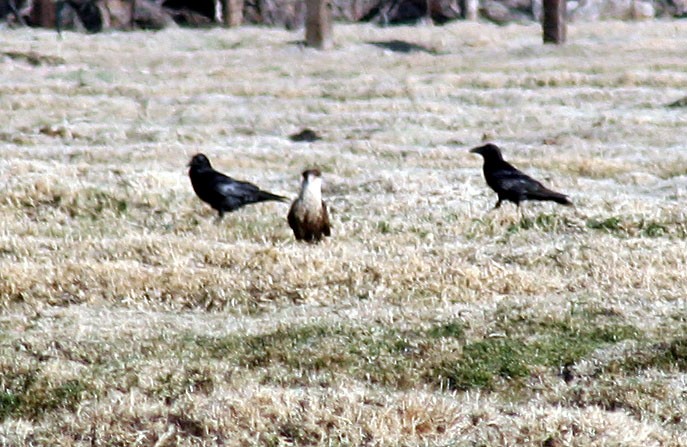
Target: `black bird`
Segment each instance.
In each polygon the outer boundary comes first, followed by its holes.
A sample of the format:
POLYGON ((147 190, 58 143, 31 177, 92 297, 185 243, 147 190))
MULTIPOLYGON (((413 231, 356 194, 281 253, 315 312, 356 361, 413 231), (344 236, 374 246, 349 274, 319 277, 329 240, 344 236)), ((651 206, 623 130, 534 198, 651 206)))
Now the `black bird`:
POLYGON ((498 195, 498 200, 494 208, 499 208, 503 200, 508 200, 519 206, 520 202, 527 200, 552 201, 569 206, 573 205, 571 201, 566 195, 555 192, 545 187, 539 182, 520 171, 504 160, 499 147, 493 144, 488 144, 471 149, 470 152, 480 154, 484 159, 483 172, 487 183, 498 195))
POLYGON ((224 212, 230 212, 249 204, 266 201, 286 201, 286 198, 262 190, 252 183, 236 180, 213 169, 207 157, 200 153, 193 156, 189 164, 189 176, 196 195, 219 213, 219 220, 223 217, 224 212))

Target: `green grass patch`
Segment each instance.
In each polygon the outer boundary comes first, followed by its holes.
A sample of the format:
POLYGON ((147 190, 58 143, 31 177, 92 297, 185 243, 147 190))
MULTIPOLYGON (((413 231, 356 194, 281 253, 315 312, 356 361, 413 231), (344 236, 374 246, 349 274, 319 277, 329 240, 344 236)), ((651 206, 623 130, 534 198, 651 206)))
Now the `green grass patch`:
POLYGON ((376 227, 377 227, 377 231, 382 234, 389 234, 393 232, 393 229, 391 223, 387 221, 378 221, 376 227))
POLYGON ((547 366, 561 366, 567 363, 574 363, 589 354, 596 349, 607 344, 612 344, 629 339, 637 339, 640 335, 638 330, 632 326, 626 325, 593 326, 589 327, 581 326, 571 326, 564 324, 559 327, 551 330, 531 345, 534 350, 532 354, 534 362, 547 366))
POLYGON ((89 391, 89 386, 84 382, 78 379, 72 379, 63 383, 57 384, 49 384, 41 383, 40 386, 35 386, 28 392, 22 396, 20 409, 23 416, 35 419, 42 417, 46 413, 61 409, 74 412, 78 405, 89 391))
POLYGON ((162 397, 169 406, 177 399, 185 394, 201 393, 207 395, 213 391, 215 386, 215 379, 209 370, 196 366, 192 366, 185 370, 162 373, 156 379, 153 388, 149 390, 149 393, 157 397, 162 397))
POLYGON ((586 224, 587 228, 595 230, 598 230, 613 234, 618 234, 624 232, 624 227, 621 218, 617 216, 613 216, 602 220, 594 218, 589 219, 586 224))
POLYGON ((522 320, 503 323, 505 336, 480 340, 465 345, 461 353, 451 358, 443 359, 430 367, 425 378, 443 388, 465 390, 473 388, 495 389, 500 379, 510 381, 527 377, 535 366, 558 367, 578 361, 602 346, 640 337, 640 332, 632 325, 615 325, 599 326, 581 321, 550 320, 546 321, 522 320))
POLYGON ((313 325, 304 327, 279 329, 271 333, 252 336, 208 337, 187 337, 174 349, 191 352, 198 356, 235 363, 237 367, 265 371, 264 382, 276 381, 281 383, 306 374, 319 373, 331 376, 338 374, 351 375, 357 379, 373 383, 378 383, 395 388, 406 388, 420 383, 420 365, 432 349, 431 340, 445 339, 458 344, 463 338, 463 329, 460 323, 448 322, 433 326, 425 330, 403 331, 393 328, 350 328, 338 326, 313 325))
POLYGON ((530 366, 528 362, 528 346, 521 341, 513 339, 493 339, 482 340, 465 346, 461 356, 454 360, 444 360, 429 370, 429 375, 425 377, 431 381, 437 381, 442 388, 465 390, 473 388, 493 388, 498 377, 506 379, 514 379, 524 377, 530 374, 530 366))
MULTIPOLYGON (((514 220, 508 220, 495 215, 479 219, 473 219, 465 232, 465 236, 469 241, 481 236, 496 236, 502 234, 504 226, 506 235, 516 234, 525 231, 536 231, 548 233, 554 233, 577 227, 575 223, 566 216, 553 213, 542 213, 532 217, 522 216, 514 220)), ((670 218, 664 221, 615 216, 603 218, 588 218, 585 224, 587 229, 598 231, 620 237, 640 237, 655 238, 672 236, 682 239, 687 238, 687 226, 678 219, 670 218)))
POLYGON ((290 329, 280 329, 272 333, 246 337, 230 337, 215 339, 198 339, 194 342, 204 347, 212 358, 232 359, 240 367, 252 369, 269 369, 278 366, 289 371, 322 372, 335 373, 349 371, 360 377, 367 377, 370 381, 387 383, 394 377, 388 369, 396 363, 385 357, 397 358, 396 354, 407 348, 408 342, 402 334, 392 329, 383 330, 346 328, 314 325, 290 329))
POLYGON ((555 214, 542 213, 533 218, 529 217, 523 217, 516 222, 509 225, 507 229, 507 233, 516 233, 522 230, 536 230, 544 232, 556 232, 561 227, 569 226, 570 222, 565 217, 555 214))
POLYGON ((649 369, 656 369, 664 371, 674 371, 687 372, 687 337, 680 337, 667 342, 655 343, 641 348, 622 359, 612 362, 606 367, 606 371, 611 372, 629 374, 634 374, 638 371, 649 369))
POLYGON ((131 206, 127 199, 105 191, 92 188, 86 188, 75 195, 64 200, 59 200, 57 203, 58 207, 68 214, 71 217, 85 217, 93 219, 97 219, 105 213, 110 212, 116 216, 121 216, 126 214, 131 206))
POLYGON ((449 322, 432 326, 427 332, 428 336, 435 339, 440 338, 448 338, 463 339, 465 336, 465 329, 462 323, 454 321, 449 322))
MULTIPOLYGON (((0 397, 0 418, 21 417, 34 420, 56 411, 75 411, 86 396, 103 393, 89 384, 86 378, 108 376, 107 382, 118 389, 141 388, 145 393, 170 405, 187 395, 211 395, 220 383, 247 377, 265 384, 283 386, 328 386, 343 377, 374 385, 403 390, 428 385, 443 389, 466 390, 477 388, 496 392, 503 384, 516 389, 539 367, 559 368, 566 363, 574 363, 601 347, 641 336, 633 326, 620 324, 601 324, 576 316, 561 320, 528 318, 511 312, 514 318, 498 320, 495 329, 501 336, 471 339, 464 323, 459 320, 450 320, 412 330, 379 326, 351 327, 321 324, 282 328, 263 334, 214 337, 185 335, 178 338, 158 337, 137 344, 135 348, 123 350, 116 363, 92 363, 79 379, 51 382, 40 378, 38 364, 3 376, 0 397), (141 381, 126 365, 159 365, 160 360, 171 356, 183 362, 158 369, 153 381, 141 381), (228 368, 233 371, 231 375, 217 375, 228 368)), ((656 360, 685 366, 685 340, 671 344, 656 360)))
POLYGON ((75 411, 81 401, 92 391, 90 386, 81 379, 72 379, 58 383, 49 382, 37 379, 36 371, 21 371, 7 372, 2 381, 4 390, 0 394, 0 421, 10 417, 20 417, 35 420, 39 419, 51 412, 60 410, 75 411))
POLYGON ((614 216, 604 219, 591 218, 586 221, 586 228, 593 230, 600 231, 620 237, 643 237, 647 238, 674 237, 681 239, 687 238, 687 228, 684 223, 676 219, 670 218, 664 221, 642 219, 623 218, 619 216, 614 216))
POLYGON ((189 337, 175 349, 186 350, 200 356, 236 364, 240 368, 262 372, 263 383, 295 384, 314 374, 331 378, 339 374, 370 383, 401 389, 428 383, 444 388, 464 390, 474 388, 495 389, 500 380, 513 381, 529 376, 535 366, 558 368, 567 363, 575 363, 598 348, 629 339, 637 339, 642 335, 634 326, 620 324, 600 325, 576 319, 564 320, 522 320, 502 323, 504 336, 467 341, 464 326, 458 321, 448 321, 423 330, 404 331, 393 328, 353 328, 318 325, 280 329, 272 333, 243 337, 189 337))
POLYGON ((4 391, 0 393, 0 421, 4 420, 11 415, 19 413, 22 401, 21 399, 21 395, 13 392, 4 391))
POLYGON ((652 221, 648 221, 642 220, 639 224, 639 229, 642 236, 652 238, 660 237, 665 235, 669 233, 669 230, 666 225, 658 222, 652 221))
MULTIPOLYGON (((86 218, 90 220, 99 219, 108 214, 117 217, 127 216, 132 210, 139 210, 149 213, 154 207, 147 201, 133 201, 128 197, 126 191, 107 191, 95 188, 85 188, 75 193, 70 193, 62 191, 56 191, 44 193, 39 193, 32 191, 16 192, 12 202, 27 210, 34 210, 39 213, 44 210, 55 209, 60 211, 72 218, 86 218)), ((151 201, 157 198, 150 198, 151 201)))
POLYGON ((505 228, 505 234, 508 235, 516 234, 523 231, 537 231, 547 233, 554 233, 574 226, 572 221, 566 216, 553 213, 540 213, 533 217, 524 216, 512 217, 497 214, 495 211, 483 218, 477 219, 473 219, 465 232, 465 236, 468 240, 472 240, 482 236, 497 236, 503 234, 505 228))

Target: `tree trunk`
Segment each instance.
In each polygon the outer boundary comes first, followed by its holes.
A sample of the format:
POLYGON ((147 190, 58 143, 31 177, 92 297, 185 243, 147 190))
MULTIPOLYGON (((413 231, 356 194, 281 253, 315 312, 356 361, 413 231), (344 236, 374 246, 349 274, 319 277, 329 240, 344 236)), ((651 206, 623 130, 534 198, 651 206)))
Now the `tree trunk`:
POLYGON ((330 49, 332 46, 332 24, 331 11, 329 7, 329 0, 306 0, 306 44, 317 49, 330 49))
POLYGON ((565 0, 543 0, 543 21, 542 25, 543 31, 543 43, 563 44, 566 39, 566 33, 565 12, 566 4, 565 0))
POLYGON ((223 0, 223 17, 225 26, 230 27, 237 27, 242 24, 243 16, 243 12, 244 0, 223 0))

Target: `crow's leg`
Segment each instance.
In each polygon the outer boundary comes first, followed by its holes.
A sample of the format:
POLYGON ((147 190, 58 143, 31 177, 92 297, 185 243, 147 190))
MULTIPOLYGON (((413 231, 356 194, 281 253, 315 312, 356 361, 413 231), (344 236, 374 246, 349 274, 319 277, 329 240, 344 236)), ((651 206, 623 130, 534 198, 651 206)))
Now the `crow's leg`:
POLYGON ((499 209, 502 203, 502 199, 499 199, 495 205, 495 206, 488 210, 486 214, 490 214, 496 210, 499 209))
POLYGON ((224 212, 222 210, 218 210, 218 215, 215 221, 216 224, 222 223, 221 222, 223 218, 224 212))
POLYGON ((520 201, 516 202, 516 203, 520 219, 522 221, 526 219, 528 219, 527 214, 527 208, 523 205, 522 207, 521 204, 522 202, 520 201))

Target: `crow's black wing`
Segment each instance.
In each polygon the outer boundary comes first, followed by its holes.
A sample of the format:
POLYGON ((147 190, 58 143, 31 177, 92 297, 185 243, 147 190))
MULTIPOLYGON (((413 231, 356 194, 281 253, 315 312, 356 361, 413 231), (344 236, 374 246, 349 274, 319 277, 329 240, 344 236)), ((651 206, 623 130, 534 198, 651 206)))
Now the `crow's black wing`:
POLYGON ((536 191, 544 187, 540 183, 506 162, 502 162, 499 166, 495 166, 485 167, 485 177, 489 185, 498 193, 508 197, 521 197, 529 192, 536 191))
POLYGON ((260 192, 260 189, 254 184, 247 182, 235 180, 229 177, 223 176, 225 178, 218 178, 215 183, 215 186, 218 192, 225 196, 240 197, 250 197, 260 192))
POLYGON ((572 203, 566 195, 553 191, 547 188, 541 183, 518 170, 510 166, 510 169, 506 168, 495 171, 492 174, 494 182, 499 186, 495 190, 504 198, 519 200, 551 200, 566 205, 571 205, 572 203))
POLYGON ((244 205, 258 201, 260 190, 257 186, 248 182, 240 181, 231 178, 222 174, 218 174, 214 180, 214 189, 218 195, 222 197, 222 205, 225 210, 232 211, 244 205))
POLYGON ((545 189, 542 184, 527 175, 516 169, 504 169, 493 172, 493 176, 500 189, 507 193, 520 195, 539 191, 545 189))
POLYGON ((232 211, 244 205, 265 201, 273 200, 278 201, 285 201, 286 198, 263 190, 249 182, 236 180, 222 174, 216 177, 215 189, 223 198, 223 205, 227 211, 232 211))

